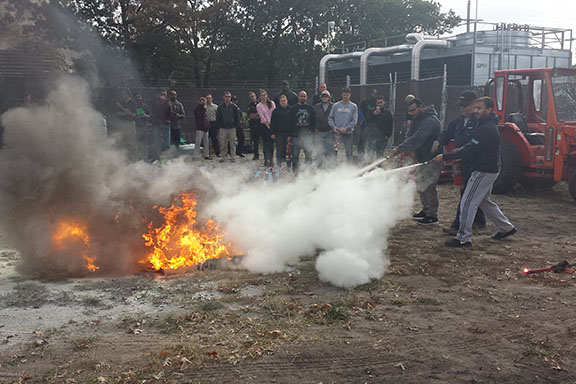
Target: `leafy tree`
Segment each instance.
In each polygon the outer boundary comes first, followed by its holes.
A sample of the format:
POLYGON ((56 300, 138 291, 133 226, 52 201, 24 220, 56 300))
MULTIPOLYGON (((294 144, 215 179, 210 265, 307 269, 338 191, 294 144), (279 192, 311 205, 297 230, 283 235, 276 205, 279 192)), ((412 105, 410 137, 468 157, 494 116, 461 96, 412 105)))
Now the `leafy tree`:
POLYGON ((143 78, 149 81, 188 79, 198 86, 216 85, 222 82, 237 81, 259 81, 270 86, 275 85, 283 78, 310 82, 316 75, 318 62, 331 45, 362 41, 389 36, 402 36, 410 32, 440 34, 450 30, 460 20, 453 12, 441 13, 439 3, 426 0, 166 0, 67 0, 68 6, 110 42, 130 52, 143 78), (334 23, 334 31, 327 30, 330 23, 334 23))

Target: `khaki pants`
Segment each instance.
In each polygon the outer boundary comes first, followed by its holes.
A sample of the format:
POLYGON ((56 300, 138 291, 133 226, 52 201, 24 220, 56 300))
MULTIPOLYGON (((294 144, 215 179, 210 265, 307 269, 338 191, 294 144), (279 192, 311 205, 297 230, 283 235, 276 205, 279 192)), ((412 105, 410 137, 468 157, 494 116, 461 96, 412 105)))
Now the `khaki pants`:
POLYGON ((231 158, 235 160, 235 151, 236 147, 235 143, 236 135, 236 128, 220 128, 219 133, 220 149, 220 153, 223 159, 228 152, 231 158))
POLYGON ((196 133, 195 146, 194 157, 196 158, 200 157, 201 151, 201 147, 203 147, 203 157, 205 158, 209 157, 209 132, 207 131, 203 131, 197 130, 196 133))

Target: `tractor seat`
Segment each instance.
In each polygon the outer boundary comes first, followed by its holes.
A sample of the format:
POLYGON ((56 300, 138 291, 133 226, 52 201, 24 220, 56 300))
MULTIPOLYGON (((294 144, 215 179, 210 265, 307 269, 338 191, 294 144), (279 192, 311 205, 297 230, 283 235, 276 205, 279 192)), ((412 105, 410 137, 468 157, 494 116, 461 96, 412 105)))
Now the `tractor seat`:
POLYGON ((544 133, 537 132, 535 133, 527 133, 524 135, 526 139, 530 145, 545 145, 545 137, 544 133))
POLYGON ((507 121, 515 124, 520 130, 524 135, 529 134, 529 132, 526 121, 524 117, 521 113, 509 113, 507 121))

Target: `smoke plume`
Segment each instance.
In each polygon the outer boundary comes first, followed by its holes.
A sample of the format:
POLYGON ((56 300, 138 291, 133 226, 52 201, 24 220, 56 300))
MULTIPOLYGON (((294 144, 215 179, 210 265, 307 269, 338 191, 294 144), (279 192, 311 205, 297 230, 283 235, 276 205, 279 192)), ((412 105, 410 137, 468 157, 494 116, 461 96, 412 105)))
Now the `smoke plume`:
POLYGON ((22 258, 22 271, 30 273, 60 271, 76 274, 85 271, 85 261, 75 256, 79 250, 54 252, 52 236, 63 222, 81 224, 90 234, 88 256, 94 258, 103 273, 123 273, 133 271, 137 261, 144 253, 141 235, 145 230, 150 208, 154 204, 166 204, 173 193, 192 189, 200 176, 194 169, 178 161, 163 169, 141 162, 128 162, 125 152, 115 148, 113 142, 107 140, 103 125, 103 116, 92 108, 89 88, 86 81, 68 76, 58 82, 43 104, 29 108, 15 108, 2 115, 1 122, 4 127, 4 147, 0 152, 0 212, 3 230, 12 246, 20 250, 22 258))

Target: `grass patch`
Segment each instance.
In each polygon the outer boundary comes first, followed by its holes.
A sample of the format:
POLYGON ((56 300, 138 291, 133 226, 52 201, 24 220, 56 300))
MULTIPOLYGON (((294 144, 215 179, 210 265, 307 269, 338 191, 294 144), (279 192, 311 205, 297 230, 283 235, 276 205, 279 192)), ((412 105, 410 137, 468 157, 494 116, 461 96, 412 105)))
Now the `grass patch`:
POLYGON ((417 299, 417 303, 423 305, 429 305, 436 306, 443 305, 444 303, 438 300, 433 298, 421 297, 417 299))
POLYGON ((204 302, 199 305, 200 309, 206 312, 215 311, 224 308, 225 306, 222 302, 218 301, 207 301, 209 302, 204 302))
POLYGON ((81 336, 70 340, 70 343, 74 351, 85 351, 91 349, 95 345, 99 338, 97 336, 93 335, 91 336, 81 336))
POLYGON ((348 320, 350 316, 348 312, 345 308, 338 306, 330 306, 324 311, 324 316, 327 320, 332 321, 346 321, 348 320))

